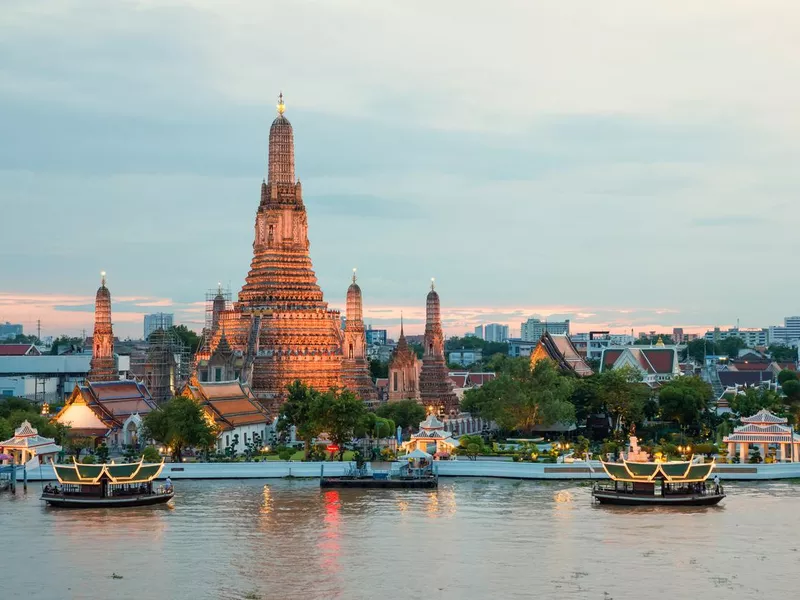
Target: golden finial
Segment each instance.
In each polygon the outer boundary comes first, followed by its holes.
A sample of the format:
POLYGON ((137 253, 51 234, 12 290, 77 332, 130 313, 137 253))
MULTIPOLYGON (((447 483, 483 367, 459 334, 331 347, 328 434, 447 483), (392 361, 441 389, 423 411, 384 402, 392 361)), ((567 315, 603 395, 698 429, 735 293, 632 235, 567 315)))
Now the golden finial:
POLYGON ((101 271, 101 284, 104 288, 106 284, 106 273, 105 271, 101 271))
POLYGON ((280 92, 279 97, 279 102, 277 106, 277 108, 279 115, 283 115, 285 111, 285 105, 282 92, 280 92))
POLYGON ((431 279, 431 289, 432 291, 435 290, 435 279, 433 276, 431 279))
POLYGON ((353 268, 352 281, 354 283, 356 283, 357 277, 356 278, 356 273, 357 269, 355 267, 353 268))

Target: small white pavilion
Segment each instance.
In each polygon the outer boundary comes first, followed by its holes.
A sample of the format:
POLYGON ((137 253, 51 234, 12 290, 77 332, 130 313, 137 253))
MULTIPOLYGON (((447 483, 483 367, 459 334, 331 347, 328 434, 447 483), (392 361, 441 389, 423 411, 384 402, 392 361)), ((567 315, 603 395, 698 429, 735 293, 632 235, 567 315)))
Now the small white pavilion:
POLYGON ((779 451, 777 459, 783 462, 789 461, 800 462, 800 435, 794 433, 792 428, 787 425, 787 419, 775 415, 764 408, 753 416, 741 419, 743 425, 734 429, 733 433, 723 439, 723 443, 728 443, 728 456, 734 456, 738 447, 741 464, 747 462, 751 444, 759 447, 762 458, 766 459, 769 446, 776 446, 779 451))
POLYGON ((48 458, 53 458, 63 449, 51 438, 46 438, 38 435, 37 429, 31 426, 30 422, 26 420, 15 431, 15 436, 0 443, 0 453, 6 453, 13 457, 16 464, 24 464, 36 457, 40 464, 46 463, 48 458))
POLYGON ((458 447, 458 441, 452 437, 451 433, 444 429, 444 423, 437 419, 435 415, 431 413, 424 421, 420 422, 420 429, 417 433, 412 435, 410 440, 402 444, 402 448, 408 453, 418 450, 427 453, 430 446, 435 445, 435 453, 451 453, 454 448, 458 447))

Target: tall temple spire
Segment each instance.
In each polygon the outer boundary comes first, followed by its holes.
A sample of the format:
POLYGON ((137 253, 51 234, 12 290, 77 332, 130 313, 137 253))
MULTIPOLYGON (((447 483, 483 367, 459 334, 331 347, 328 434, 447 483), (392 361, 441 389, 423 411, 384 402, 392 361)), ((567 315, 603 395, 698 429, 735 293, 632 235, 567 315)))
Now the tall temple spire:
POLYGON ((284 103, 282 91, 279 94, 279 100, 277 106, 277 110, 279 115, 283 115, 285 111, 285 103, 284 103))
POLYGON ((278 114, 271 125, 269 137, 268 170, 267 184, 295 184, 294 159, 294 150, 293 129, 288 119, 284 116, 285 108, 282 92, 279 97, 278 114))
POLYGON ((92 343, 92 357, 90 361, 90 370, 87 376, 87 381, 111 381, 119 379, 113 352, 113 334, 111 316, 111 300, 110 293, 106 285, 106 274, 104 270, 101 274, 101 284, 96 293, 95 308, 95 322, 92 343))
POLYGON ((453 384, 449 376, 444 354, 444 338, 441 324, 439 295, 436 291, 432 279, 431 288, 426 299, 426 323, 424 339, 425 344, 419 388, 422 405, 431 406, 438 412, 446 414, 457 412, 458 406, 458 399, 454 391, 453 384))
POLYGON ((342 383, 370 406, 376 405, 378 400, 377 391, 372 381, 366 354, 366 337, 363 319, 363 308, 361 287, 356 283, 356 270, 353 269, 352 282, 347 290, 346 309, 346 316, 343 347, 344 355, 342 362, 342 383))
POLYGON ((401 309, 401 321, 400 338, 403 338, 404 340, 404 329, 403 314, 401 309))

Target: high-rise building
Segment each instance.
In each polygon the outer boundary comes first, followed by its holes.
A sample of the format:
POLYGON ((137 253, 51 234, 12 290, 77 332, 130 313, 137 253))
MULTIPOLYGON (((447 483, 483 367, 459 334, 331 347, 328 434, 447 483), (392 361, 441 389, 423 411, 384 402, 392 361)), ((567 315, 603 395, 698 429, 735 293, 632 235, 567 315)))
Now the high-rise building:
POLYGON ((476 337, 480 339, 484 339, 484 327, 483 325, 479 325, 474 328, 474 337, 476 337))
POLYGON ((367 327, 365 332, 366 340, 367 345, 372 346, 376 345, 383 346, 387 344, 387 329, 373 329, 371 325, 367 327))
POLYGON ((342 384, 362 399, 363 402, 372 408, 379 402, 376 388, 372 381, 366 355, 366 339, 363 318, 362 293, 360 287, 356 282, 356 275, 354 270, 352 282, 347 291, 346 310, 346 322, 344 330, 344 357, 342 361, 342 384))
POLYGON ((90 361, 90 369, 86 379, 91 382, 119 380, 119 378, 114 357, 114 346, 111 316, 111 300, 110 293, 106 285, 106 279, 105 272, 103 272, 100 286, 96 292, 95 313, 95 322, 92 343, 92 357, 90 361))
POLYGON ((440 300, 432 281, 426 301, 426 324, 424 342, 424 351, 419 385, 421 402, 429 409, 438 414, 452 414, 457 412, 459 404, 445 359, 444 350, 444 339, 440 316, 440 300))
POLYGON ((270 126, 267 179, 261 183, 261 195, 255 219, 253 253, 250 270, 233 308, 220 313, 220 328, 212 337, 209 350, 213 352, 223 330, 233 350, 243 355, 242 377, 249 382, 255 395, 267 408, 276 411, 285 397, 289 383, 299 380, 319 390, 327 390, 341 385, 342 337, 339 312, 329 309, 318 284, 309 253, 308 224, 301 183, 295 179, 293 127, 284 115, 285 107, 281 94, 278 106, 278 114, 270 126))
POLYGON ((484 340, 490 342, 504 342, 509 339, 509 328, 507 325, 497 324, 489 324, 485 326, 484 340))
POLYGON ((529 318, 527 321, 521 324, 521 340, 526 341, 538 342, 545 331, 551 334, 560 335, 569 335, 569 331, 570 323, 569 319, 562 321, 543 321, 537 318, 529 318))
POLYGON ((751 348, 768 345, 769 333, 769 328, 743 328, 735 327, 723 330, 716 326, 713 331, 707 331, 704 336, 704 339, 711 342, 717 343, 726 339, 736 337, 742 339, 746 347, 751 348))
POLYGON ((15 338, 19 335, 23 335, 23 326, 20 324, 12 324, 8 322, 3 323, 5 324, 0 324, 0 340, 6 340, 15 338))
POLYGON ((173 327, 174 315, 170 313, 155 313, 153 314, 144 315, 144 326, 143 331, 145 340, 147 340, 154 331, 161 329, 165 331, 173 327))

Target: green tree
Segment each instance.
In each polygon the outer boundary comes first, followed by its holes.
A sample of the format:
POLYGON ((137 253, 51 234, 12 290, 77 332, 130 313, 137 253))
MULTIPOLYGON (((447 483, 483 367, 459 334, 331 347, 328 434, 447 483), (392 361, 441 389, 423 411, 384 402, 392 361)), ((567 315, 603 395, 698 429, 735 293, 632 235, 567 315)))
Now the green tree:
POLYGON ((355 435, 355 431, 363 421, 367 413, 364 403, 353 393, 347 389, 335 390, 331 389, 320 397, 321 406, 320 423, 324 431, 327 432, 332 442, 338 446, 338 459, 342 461, 345 450, 345 444, 349 443, 355 435))
POLYGON ((277 428, 279 432, 288 432, 291 427, 296 427, 296 436, 304 441, 305 451, 305 460, 309 459, 312 439, 316 437, 323 431, 322 416, 323 412, 322 408, 321 395, 313 388, 297 380, 287 386, 288 394, 287 399, 281 407, 277 428))
POLYGON ((779 362, 797 362, 798 357, 797 352, 797 348, 787 346, 779 344, 773 344, 768 347, 768 351, 773 360, 779 362))
POLYGON ((382 378, 388 378, 388 362, 384 362, 377 359, 371 359, 369 363, 370 373, 371 377, 375 380, 382 378))
POLYGON ((105 443, 101 443, 96 449, 95 454, 97 458, 100 463, 107 463, 109 456, 109 448, 105 443))
POLYGON ((78 460, 82 451, 93 448, 94 444, 93 438, 81 436, 70 436, 67 441, 65 446, 67 450, 74 454, 76 460, 78 460))
POLYGON ((85 341, 84 338, 66 336, 62 335, 55 339, 51 345, 50 354, 53 355, 58 355, 60 350, 64 349, 68 349, 73 346, 82 347, 85 341))
POLYGON ((743 339, 737 336, 732 336, 720 341, 718 344, 718 352, 731 358, 737 358, 739 351, 747 347, 743 339))
POLYGON ((154 446, 150 445, 145 447, 142 454, 142 458, 144 462, 149 463, 160 463, 162 459, 160 454, 154 446))
POLYGON ((194 331, 189 329, 184 325, 180 325, 171 327, 171 331, 175 333, 179 337, 181 341, 187 348, 191 354, 196 353, 201 342, 200 336, 194 331))
POLYGON ((412 351, 414 351, 418 358, 422 359, 424 354, 424 348, 422 344, 416 343, 410 343, 409 346, 412 351))
POLYGON ((607 413, 611 416, 614 431, 621 431, 624 424, 632 424, 642 420, 645 403, 652 393, 647 385, 642 383, 642 375, 637 369, 627 366, 623 367, 606 371, 598 375, 597 383, 599 397, 607 413))
POLYGON ((658 400, 664 418, 676 421, 684 426, 699 426, 701 415, 708 411, 711 403, 714 399, 714 394, 711 386, 698 377, 680 377, 666 383, 660 388, 658 400))
POLYGON ((11 438, 14 434, 14 429, 11 425, 8 419, 0 417, 0 440, 5 440, 11 438))
POLYGON ((798 380, 798 376, 797 372, 788 369, 784 369, 779 372, 777 377, 778 383, 782 386, 787 381, 798 380))
POLYGON ((765 408, 774 412, 782 412, 783 408, 783 404, 780 398, 776 392, 758 387, 747 387, 743 393, 736 394, 730 403, 731 409, 740 417, 746 417, 754 415, 760 410, 765 408))
POLYGON ((188 447, 196 447, 206 450, 212 446, 216 440, 216 430, 209 422, 202 407, 189 397, 179 396, 171 399, 155 410, 147 414, 143 421, 143 439, 152 439, 169 447, 172 453, 173 461, 182 462, 182 451, 188 447))
POLYGON ((404 400, 400 401, 383 404, 375 411, 377 415, 386 419, 390 419, 404 430, 415 427, 426 418, 426 414, 425 410, 416 400, 404 400))
POLYGON ((549 361, 540 361, 531 369, 526 361, 524 368, 518 368, 519 363, 510 363, 508 368, 493 380, 476 389, 467 391, 461 406, 464 410, 497 423, 501 429, 517 431, 527 434, 532 432, 535 426, 542 424, 548 426, 558 422, 575 422, 575 408, 569 400, 573 387, 573 379, 565 376, 549 361))
POLYGON ((784 394, 785 394, 787 399, 787 403, 793 404, 800 401, 800 382, 796 379, 792 379, 784 381, 781 387, 784 394))
POLYGON ((477 456, 485 450, 483 438, 478 435, 462 435, 459 439, 459 445, 458 454, 466 456, 471 460, 477 460, 477 456))

